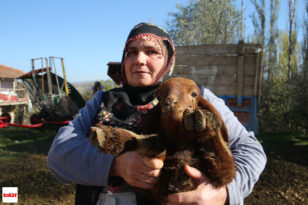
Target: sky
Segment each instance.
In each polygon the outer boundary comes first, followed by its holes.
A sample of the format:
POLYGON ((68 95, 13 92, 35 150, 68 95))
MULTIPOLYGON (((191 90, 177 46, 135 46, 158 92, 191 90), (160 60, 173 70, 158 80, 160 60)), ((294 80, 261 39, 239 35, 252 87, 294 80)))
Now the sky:
MULTIPOLYGON (((0 63, 27 72, 31 71, 31 58, 55 56, 64 58, 64 63, 66 72, 66 76, 69 82, 93 81, 98 80, 105 80, 109 79, 107 75, 107 62, 120 62, 125 41, 131 28, 135 25, 141 22, 151 22, 167 29, 166 23, 169 18, 168 13, 177 11, 176 6, 176 2, 183 6, 190 4, 188 0, 153 0, 149 1, 141 0, 0 0, 0 63)), ((277 25, 281 29, 287 29, 286 24, 288 20, 287 0, 281 0, 280 18, 277 25)), ((249 13, 253 10, 249 0, 244 0, 246 35, 252 32, 251 23, 249 17, 249 13)), ((304 0, 298 0, 298 20, 303 19, 304 13, 304 0)), ((60 64, 57 64, 56 70, 58 74, 62 75, 60 64)), ((36 62, 36 68, 40 68, 40 62, 36 62)))

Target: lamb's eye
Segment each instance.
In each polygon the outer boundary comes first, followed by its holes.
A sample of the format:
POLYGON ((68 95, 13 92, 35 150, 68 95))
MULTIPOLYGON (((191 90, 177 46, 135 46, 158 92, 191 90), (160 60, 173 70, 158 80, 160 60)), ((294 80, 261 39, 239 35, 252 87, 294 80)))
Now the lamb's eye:
POLYGON ((160 101, 161 99, 161 97, 160 96, 156 96, 157 100, 160 101))
POLYGON ((197 95, 197 93, 195 91, 191 93, 192 98, 193 97, 196 97, 197 95))

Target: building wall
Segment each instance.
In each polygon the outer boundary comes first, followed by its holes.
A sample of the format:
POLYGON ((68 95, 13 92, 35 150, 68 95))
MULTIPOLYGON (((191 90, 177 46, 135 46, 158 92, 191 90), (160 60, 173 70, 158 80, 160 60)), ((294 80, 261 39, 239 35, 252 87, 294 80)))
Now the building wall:
POLYGON ((14 79, 7 78, 4 78, 0 79, 0 89, 14 89, 14 79))
POLYGON ((262 62, 262 47, 257 44, 246 44, 242 42, 237 43, 239 44, 217 45, 185 46, 176 48, 176 61, 174 73, 174 77, 181 76, 193 79, 200 87, 204 87, 209 89, 225 101, 226 105, 230 108, 246 128, 253 131, 257 134, 258 130, 257 107, 258 97, 260 93, 261 78, 262 72, 261 66, 262 62))
POLYGON ((174 73, 174 76, 181 76, 193 79, 196 81, 198 85, 209 89, 219 96, 258 96, 261 77, 261 70, 262 50, 260 45, 256 44, 248 44, 240 43, 238 44, 191 46, 176 47, 176 61, 174 73))

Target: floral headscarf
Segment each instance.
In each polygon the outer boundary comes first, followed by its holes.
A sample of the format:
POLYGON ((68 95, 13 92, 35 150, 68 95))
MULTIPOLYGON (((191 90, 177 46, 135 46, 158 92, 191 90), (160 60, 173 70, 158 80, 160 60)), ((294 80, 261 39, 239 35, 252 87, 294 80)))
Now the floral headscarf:
POLYGON ((122 87, 113 89, 106 92, 104 92, 100 113, 98 115, 98 121, 103 124, 134 130, 140 122, 141 116, 156 105, 157 101, 154 95, 161 82, 169 78, 173 70, 175 58, 175 49, 172 41, 168 33, 163 29, 155 25, 146 23, 140 23, 133 28, 129 34, 124 48, 122 60, 122 73, 124 80, 122 87), (123 61, 125 60, 127 47, 130 42, 138 38, 162 40, 167 49, 168 59, 164 70, 158 79, 162 79, 154 85, 141 87, 134 87, 126 83, 125 70, 123 61), (169 75, 167 74, 169 70, 169 75))
POLYGON ((162 40, 165 45, 166 45, 168 57, 166 66, 164 72, 157 78, 165 80, 172 74, 174 66, 175 60, 175 48, 170 36, 169 35, 164 29, 156 25, 148 23, 140 23, 133 28, 129 34, 126 42, 125 45, 122 58, 122 67, 121 71, 124 82, 122 83, 127 83, 125 73, 124 61, 126 56, 127 47, 130 42, 136 39, 141 38, 146 39, 148 38, 153 39, 162 40), (169 75, 166 75, 168 72, 169 71, 169 75))

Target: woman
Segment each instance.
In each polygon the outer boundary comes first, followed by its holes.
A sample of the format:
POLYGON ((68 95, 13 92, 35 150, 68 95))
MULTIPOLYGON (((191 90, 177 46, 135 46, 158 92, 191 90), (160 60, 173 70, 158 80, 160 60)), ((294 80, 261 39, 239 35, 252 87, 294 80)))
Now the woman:
POLYGON ((94 84, 94 86, 92 88, 92 97, 97 91, 105 89, 104 88, 104 86, 98 81, 97 80, 94 84))
MULTIPOLYGON (((77 184, 75 204, 137 204, 150 204, 146 199, 136 198, 130 187, 133 186, 145 189, 152 187, 160 173, 163 164, 161 160, 147 158, 133 151, 125 153, 116 158, 111 155, 101 153, 91 145, 88 139, 90 127, 97 122, 113 126, 134 130, 140 121, 141 114, 155 106, 154 94, 160 83, 169 77, 173 69, 175 57, 174 45, 168 33, 161 28, 152 24, 142 23, 134 27, 130 33, 126 42, 122 60, 123 86, 106 92, 98 91, 80 112, 79 116, 72 120, 69 125, 60 129, 53 143, 48 155, 48 167, 56 178, 63 182, 73 182, 77 184)), ((186 173, 197 180, 200 184, 197 189, 190 192, 169 195, 169 204, 243 204, 243 200, 251 191, 266 163, 266 157, 261 146, 255 138, 253 133, 247 131, 228 108, 224 105, 223 101, 214 96, 209 90, 204 90, 204 97, 216 107, 224 119, 230 135, 230 147, 237 164, 237 174, 235 179, 226 187, 215 189, 198 170, 186 165, 185 169, 186 173)))

